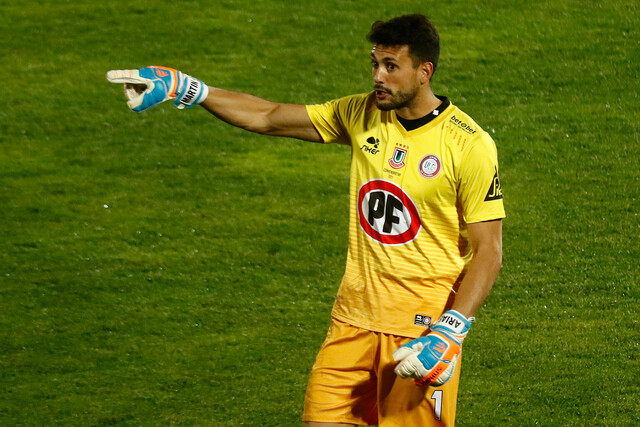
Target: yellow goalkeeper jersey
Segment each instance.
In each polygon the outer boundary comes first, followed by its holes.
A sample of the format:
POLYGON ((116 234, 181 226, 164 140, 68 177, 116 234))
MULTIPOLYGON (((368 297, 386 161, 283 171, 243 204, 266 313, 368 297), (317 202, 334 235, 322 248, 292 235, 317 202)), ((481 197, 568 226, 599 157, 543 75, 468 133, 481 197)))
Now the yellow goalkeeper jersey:
POLYGON ((458 282, 471 256, 465 224, 502 218, 505 216, 498 174, 497 152, 493 139, 467 115, 444 98, 441 106, 425 118, 426 124, 407 132, 398 119, 395 112, 377 110, 373 94, 361 94, 330 101, 324 104, 306 106, 310 119, 326 143, 351 144, 350 215, 348 252, 345 272, 332 311, 334 317, 349 324, 374 331, 416 338, 450 305, 458 282))

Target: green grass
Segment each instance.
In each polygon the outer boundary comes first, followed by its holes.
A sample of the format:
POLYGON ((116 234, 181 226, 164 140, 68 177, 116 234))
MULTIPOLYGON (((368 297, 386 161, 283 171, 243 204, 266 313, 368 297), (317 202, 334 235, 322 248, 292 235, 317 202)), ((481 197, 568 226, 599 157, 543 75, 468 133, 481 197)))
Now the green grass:
POLYGON ((343 270, 346 245, 349 149, 251 135, 218 122, 201 109, 179 112, 168 103, 139 116, 129 112, 120 89, 105 82, 106 70, 155 64, 175 66, 212 84, 285 102, 314 103, 370 89, 368 45, 364 37, 372 21, 415 11, 429 14, 441 32, 442 58, 434 82, 435 92, 447 95, 492 134, 498 144, 506 209, 503 271, 465 344, 465 359, 458 409, 458 425, 630 426, 640 424, 640 326, 638 320, 640 236, 639 35, 640 8, 635 1, 581 2, 415 2, 299 1, 150 2, 0 1, 0 77, 5 105, 0 111, 0 425, 298 425, 308 373, 325 333, 332 301, 343 270))

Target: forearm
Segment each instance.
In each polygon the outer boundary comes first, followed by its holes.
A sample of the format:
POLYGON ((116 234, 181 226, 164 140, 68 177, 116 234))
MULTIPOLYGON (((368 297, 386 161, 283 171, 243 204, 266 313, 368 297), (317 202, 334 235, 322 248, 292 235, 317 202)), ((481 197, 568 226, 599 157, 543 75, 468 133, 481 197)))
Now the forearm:
POLYGON ((501 267, 500 258, 497 253, 480 253, 475 255, 464 278, 461 283, 457 291, 452 308, 468 318, 474 316, 489 294, 497 277, 501 267))
POLYGON ((491 290, 501 268, 502 262, 502 252, 501 221, 485 223, 483 232, 486 231, 486 227, 490 227, 494 229, 481 239, 476 239, 473 257, 468 269, 457 291, 452 308, 468 318, 474 316, 477 311, 484 302, 491 290))
POLYGON ((278 105, 274 103, 248 94, 235 92, 217 88, 209 87, 209 95, 201 105, 216 117, 230 124, 253 132, 262 133, 267 133, 269 129, 265 118, 278 105))
POLYGON ((252 95, 210 87, 208 97, 200 104, 208 111, 218 118, 229 124, 252 132, 269 135, 290 137, 317 142, 322 140, 310 121, 304 105, 285 104, 268 101, 252 95))

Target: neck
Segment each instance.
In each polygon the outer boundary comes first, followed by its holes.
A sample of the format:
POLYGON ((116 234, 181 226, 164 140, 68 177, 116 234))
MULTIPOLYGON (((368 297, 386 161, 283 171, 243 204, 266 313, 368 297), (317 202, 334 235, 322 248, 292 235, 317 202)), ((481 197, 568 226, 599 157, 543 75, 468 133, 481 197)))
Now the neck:
POLYGON ((396 115, 404 119, 411 120, 423 117, 430 113, 440 105, 442 101, 436 97, 429 87, 428 90, 423 94, 418 95, 411 104, 396 110, 396 115))

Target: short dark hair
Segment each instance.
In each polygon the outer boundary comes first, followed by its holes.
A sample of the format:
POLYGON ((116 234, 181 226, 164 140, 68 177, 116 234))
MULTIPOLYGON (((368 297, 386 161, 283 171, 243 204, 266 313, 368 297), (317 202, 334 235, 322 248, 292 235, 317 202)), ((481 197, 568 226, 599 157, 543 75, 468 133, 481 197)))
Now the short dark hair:
POLYGON ((367 36, 368 40, 373 43, 388 46, 408 45, 409 49, 409 53, 413 58, 413 62, 415 66, 425 62, 431 62, 435 69, 437 65, 440 51, 439 42, 439 36, 436 29, 426 16, 419 14, 413 14, 396 17, 385 22, 381 21, 377 21, 372 24, 371 30, 367 36))

